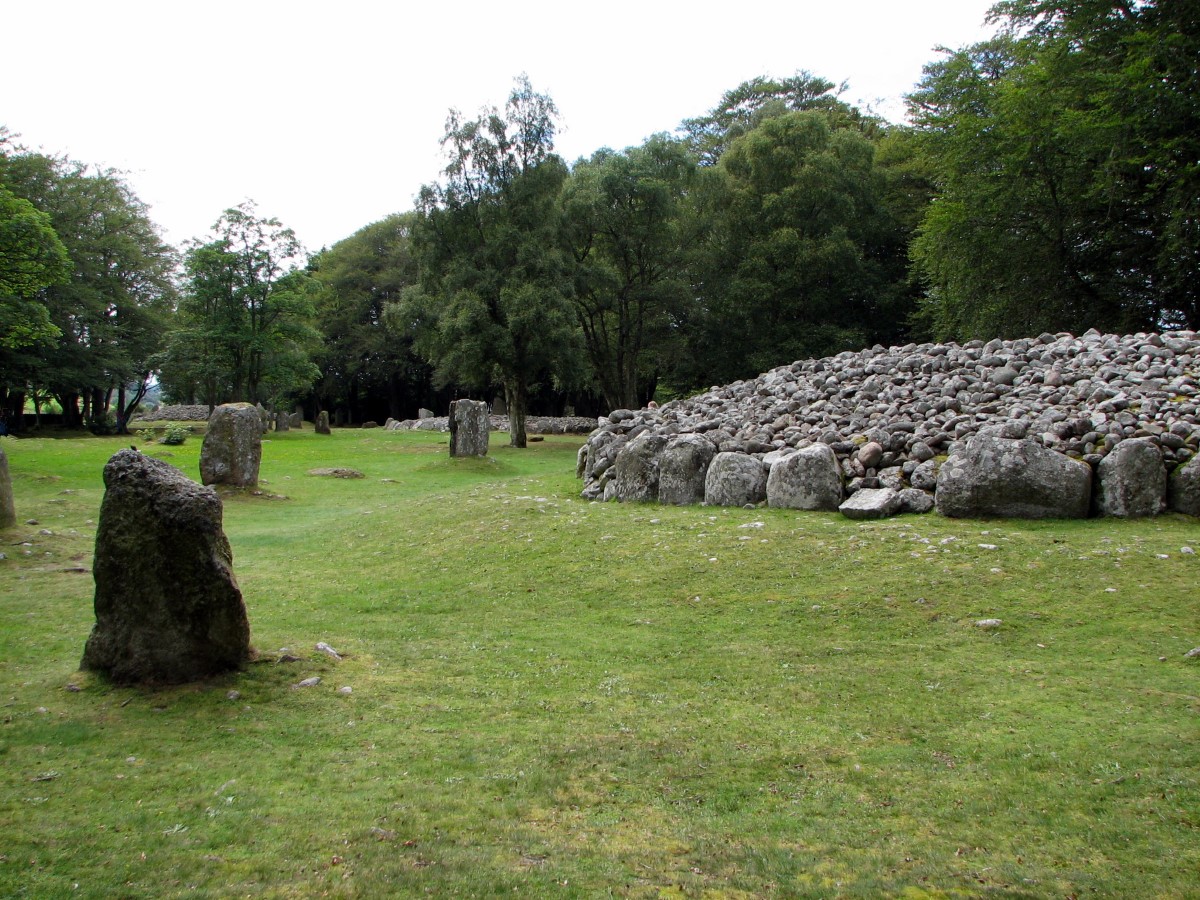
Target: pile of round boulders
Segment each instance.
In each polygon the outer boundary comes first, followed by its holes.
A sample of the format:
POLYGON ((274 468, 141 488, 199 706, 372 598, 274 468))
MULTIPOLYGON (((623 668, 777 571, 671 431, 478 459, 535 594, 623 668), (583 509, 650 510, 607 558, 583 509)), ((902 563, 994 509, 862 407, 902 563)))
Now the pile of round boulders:
POLYGON ((1200 337, 1189 331, 1119 336, 1092 331, 1078 337, 1063 332, 1024 339, 881 347, 796 363, 692 397, 636 411, 619 408, 600 420, 579 453, 577 470, 585 499, 838 510, 855 519, 933 510, 955 517, 1059 517, 1155 515, 1168 509, 1200 516, 1200 337))
POLYGON ((210 407, 206 404, 192 404, 188 405, 164 405, 152 410, 143 410, 135 416, 135 420, 150 422, 156 421, 207 422, 211 412, 210 407))

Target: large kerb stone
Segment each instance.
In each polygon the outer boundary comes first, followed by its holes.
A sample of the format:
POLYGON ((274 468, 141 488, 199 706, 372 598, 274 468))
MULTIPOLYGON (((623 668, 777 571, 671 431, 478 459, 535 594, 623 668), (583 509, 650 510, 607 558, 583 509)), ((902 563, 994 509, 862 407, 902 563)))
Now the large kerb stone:
POLYGON ((461 399, 451 402, 449 419, 450 441, 450 456, 455 457, 482 457, 487 455, 490 431, 490 422, 486 402, 461 399))
POLYGON ((118 683, 168 684, 194 681, 240 667, 250 659, 249 625, 243 600, 232 570, 232 551, 222 528, 222 505, 214 489, 193 483, 174 467, 131 450, 122 450, 110 459, 103 474, 106 490, 101 508, 93 564, 96 622, 86 643, 81 667, 101 672, 118 683))
POLYGON ((1156 516, 1165 510, 1168 478, 1161 451, 1154 443, 1147 439, 1134 439, 1121 442, 1100 462, 1096 470, 1095 508, 1099 515, 1128 518, 1156 516))
POLYGON ((201 481, 206 485, 223 484, 238 487, 252 487, 257 484, 262 452, 262 426, 258 410, 247 402, 217 406, 210 417, 200 454, 201 481))
POLYGON ((774 463, 770 470, 766 488, 768 505, 772 507, 808 510, 837 510, 843 499, 842 474, 834 451, 826 444, 816 444, 802 449, 774 463))

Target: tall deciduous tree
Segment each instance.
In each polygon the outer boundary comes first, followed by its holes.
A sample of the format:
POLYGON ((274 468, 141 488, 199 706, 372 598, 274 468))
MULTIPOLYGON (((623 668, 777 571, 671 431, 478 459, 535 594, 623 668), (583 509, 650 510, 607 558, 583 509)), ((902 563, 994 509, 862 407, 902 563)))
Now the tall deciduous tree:
POLYGON ((564 192, 565 232, 575 265, 575 287, 573 299, 596 382, 609 408, 639 408, 650 396, 658 373, 667 365, 676 342, 675 327, 691 294, 686 272, 689 220, 686 210, 686 196, 695 174, 695 162, 683 144, 660 135, 624 152, 599 151, 589 160, 576 163, 564 192))
POLYGON ((1191 3, 1012 0, 995 5, 992 16, 1003 28, 995 39, 951 53, 929 67, 910 103, 927 154, 935 167, 939 191, 914 246, 914 258, 929 287, 928 317, 940 336, 970 337, 1095 328, 1119 331, 1200 325, 1200 95, 1200 15, 1191 3))
POLYGON ((574 377, 578 354, 567 257, 561 247, 558 198, 568 169, 553 151, 557 111, 550 97, 535 92, 526 77, 520 77, 502 110, 488 109, 470 121, 452 111, 442 143, 449 155, 444 183, 423 187, 419 201, 421 217, 414 230, 414 245, 420 265, 420 283, 390 310, 389 321, 396 332, 414 335, 417 349, 435 366, 437 378, 482 389, 497 381, 503 386, 509 412, 512 446, 526 446, 525 418, 531 392, 540 379, 574 377))
POLYGON ((201 398, 210 405, 230 401, 277 401, 305 392, 319 374, 309 358, 319 338, 310 324, 314 313, 315 286, 300 266, 303 250, 294 233, 276 219, 260 217, 252 201, 226 210, 214 226, 212 239, 193 243, 185 253, 186 281, 179 322, 163 365, 163 381, 171 396, 181 399, 201 398))

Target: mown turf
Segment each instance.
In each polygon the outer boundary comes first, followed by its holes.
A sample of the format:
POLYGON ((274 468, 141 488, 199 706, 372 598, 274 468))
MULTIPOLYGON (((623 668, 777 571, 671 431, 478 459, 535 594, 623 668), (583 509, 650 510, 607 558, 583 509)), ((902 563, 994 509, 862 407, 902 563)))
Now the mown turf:
MULTIPOLYGON (((1183 656, 1200 642, 1197 557, 1180 549, 1200 542, 1197 521, 959 522, 926 515, 861 525, 831 514, 585 503, 572 476, 578 439, 553 438, 517 452, 496 436, 487 461, 449 460, 444 436, 346 430, 327 438, 290 431, 265 443, 261 495, 227 494, 224 520, 261 660, 213 683, 155 691, 118 688, 75 670, 92 620, 90 564, 104 462, 127 439, 5 440, 23 525, 0 534, 0 676, 5 704, 0 751, 0 896, 532 896, 1195 896, 1200 865, 1200 662, 1183 656), (361 480, 315 478, 307 470, 336 464, 362 470, 361 480), (313 650, 321 640, 347 655, 340 663, 313 650), (974 626, 982 618, 1002 619, 994 631, 974 626), (285 646, 301 661, 278 661, 285 646), (292 687, 317 674, 318 687, 292 687)), ((177 447, 140 445, 197 477, 198 439, 177 447)))

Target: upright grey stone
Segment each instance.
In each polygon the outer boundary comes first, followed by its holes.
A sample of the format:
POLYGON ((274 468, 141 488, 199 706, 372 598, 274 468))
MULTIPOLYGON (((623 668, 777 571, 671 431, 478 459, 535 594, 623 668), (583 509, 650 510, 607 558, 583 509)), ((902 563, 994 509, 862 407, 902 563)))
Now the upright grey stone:
POLYGON ((200 466, 201 480, 205 485, 224 484, 240 487, 252 487, 257 484, 262 450, 261 422, 256 408, 244 402, 217 406, 210 417, 200 453, 200 466))
POLYGON ((1195 456, 1184 465, 1178 467, 1170 476, 1168 484, 1168 506, 1171 511, 1193 516, 1200 516, 1200 456, 1195 456))
POLYGON ((659 466, 658 501, 667 505, 686 505, 699 504, 704 501, 707 471, 717 451, 716 446, 707 438, 698 434, 691 433, 672 438, 663 451, 659 466))
POLYGON ((16 525, 16 518, 13 492, 7 457, 2 448, 0 448, 0 528, 8 528, 16 525))
POLYGON ((318 434, 327 435, 331 434, 328 411, 323 410, 318 413, 314 431, 318 434))
POLYGON ((492 414, 500 416, 508 415, 508 412, 506 402, 503 396, 498 395, 493 399, 492 410, 492 414))
POLYGON ((705 486, 705 504, 717 506, 743 506, 761 503, 766 500, 767 469, 758 458, 745 454, 734 452, 718 452, 707 470, 705 486))
POLYGON ((424 420, 425 419, 431 419, 435 417, 435 415, 433 411, 426 408, 420 408, 418 411, 418 419, 424 420))
POLYGON ((255 407, 259 415, 261 422, 261 430, 264 435, 269 432, 272 419, 271 414, 259 402, 255 407))
POLYGON ((660 472, 660 457, 668 441, 668 437, 647 431, 639 435, 622 447, 613 465, 614 500, 628 502, 649 502, 657 500, 659 492, 660 472))
POLYGON ((275 431, 278 433, 290 431, 290 424, 291 420, 289 414, 281 411, 276 414, 275 421, 275 431))
POLYGON ((301 412, 294 412, 289 417, 289 423, 290 427, 298 430, 302 428, 303 422, 303 417, 301 412))
POLYGON ((1130 439, 1121 442, 1101 460, 1096 469, 1095 510, 1098 515, 1131 518, 1159 515, 1166 508, 1167 476, 1162 454, 1157 445, 1148 439, 1130 439))
POLYGON ((836 455, 830 446, 822 443, 803 448, 771 465, 766 487, 767 502, 771 507, 807 510, 837 510, 843 498, 843 479, 836 455))
POLYGON ((482 401, 462 400, 451 401, 449 418, 450 440, 450 456, 455 457, 484 457, 488 451, 490 424, 486 403, 482 401))
POLYGON ((935 501, 938 512, 949 517, 1086 518, 1089 510, 1092 474, 1087 464, 1048 449, 1032 440, 1001 437, 999 429, 983 429, 968 441, 962 453, 953 455, 942 464, 938 473, 935 501))
MULTIPOLYGON (((215 491, 190 481, 174 467, 131 450, 122 450, 110 459, 103 472, 106 491, 101 507, 93 564, 96 622, 86 643, 81 667, 102 672, 117 683, 181 683, 204 678, 242 666, 250 658, 249 625, 243 600, 232 571, 232 553, 222 527, 222 505, 215 491)), ((247 405, 256 428, 257 412, 247 405)))

